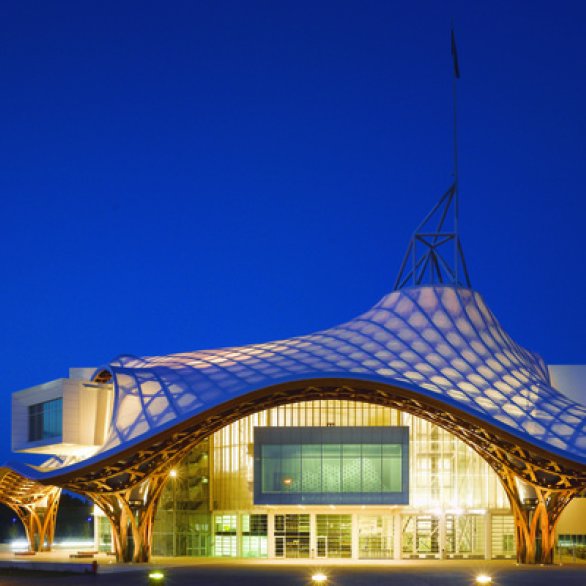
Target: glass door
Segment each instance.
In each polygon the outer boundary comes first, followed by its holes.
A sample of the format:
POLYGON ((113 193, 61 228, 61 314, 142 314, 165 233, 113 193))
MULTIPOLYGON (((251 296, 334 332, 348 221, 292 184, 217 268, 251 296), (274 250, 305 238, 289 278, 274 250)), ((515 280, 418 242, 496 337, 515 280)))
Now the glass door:
POLYGON ((275 556, 289 558, 310 558, 310 523, 308 514, 296 515, 275 515, 275 556))
POLYGON ((393 516, 359 516, 358 521, 359 545, 359 559, 391 559, 393 556, 393 516))

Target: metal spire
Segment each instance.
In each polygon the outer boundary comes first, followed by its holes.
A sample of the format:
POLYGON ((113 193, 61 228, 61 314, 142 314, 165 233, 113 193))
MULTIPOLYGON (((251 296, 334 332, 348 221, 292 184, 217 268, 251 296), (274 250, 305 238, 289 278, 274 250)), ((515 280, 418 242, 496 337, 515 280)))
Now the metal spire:
POLYGON ((452 83, 453 103, 453 130, 454 184, 455 191, 454 202, 454 228, 456 243, 454 259, 455 275, 455 282, 458 283, 458 254, 457 250, 459 246, 459 192, 458 169, 457 111, 457 81, 460 77, 460 71, 454 29, 452 24, 450 37, 451 43, 451 53, 454 71, 452 83))
POLYGON ((420 224, 411 239, 397 278, 394 289, 425 284, 450 284, 461 287, 472 288, 459 236, 459 195, 458 172, 457 123, 457 81, 460 77, 460 71, 453 27, 451 33, 451 52, 454 70, 453 83, 453 130, 454 182, 420 224))

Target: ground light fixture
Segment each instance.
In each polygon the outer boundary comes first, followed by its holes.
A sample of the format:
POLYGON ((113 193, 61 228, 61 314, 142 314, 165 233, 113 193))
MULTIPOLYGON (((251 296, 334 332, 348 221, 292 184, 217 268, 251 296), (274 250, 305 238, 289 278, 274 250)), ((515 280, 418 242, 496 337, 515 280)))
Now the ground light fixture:
POLYGON ((153 571, 148 574, 148 582, 149 586, 161 586, 165 584, 165 574, 160 571, 153 571))
POLYGON ((477 576, 476 575, 475 582, 477 584, 492 584, 492 577, 489 576, 485 574, 481 574, 477 576))
POLYGON ((325 584, 327 581, 327 576, 321 572, 314 573, 311 577, 312 584, 325 584))

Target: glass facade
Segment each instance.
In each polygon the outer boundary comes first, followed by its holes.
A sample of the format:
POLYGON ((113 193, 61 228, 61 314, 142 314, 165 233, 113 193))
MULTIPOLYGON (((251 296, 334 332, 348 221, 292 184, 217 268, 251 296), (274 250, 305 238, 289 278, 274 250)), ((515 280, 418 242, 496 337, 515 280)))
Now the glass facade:
POLYGON ((394 528, 393 517, 390 515, 362 515, 358 517, 359 559, 390 559, 393 557, 394 545, 394 528))
POLYGON ((316 546, 315 553, 318 558, 352 558, 352 516, 349 514, 316 514, 316 546))
POLYGON ((63 421, 62 408, 63 402, 62 398, 59 398, 37 404, 28 406, 28 441, 31 442, 54 438, 58 438, 62 436, 62 419, 63 421))
POLYGON ((342 428, 324 427, 256 428, 254 436, 254 504, 408 504, 408 427, 390 427, 342 428))
POLYGON ((225 426, 192 450, 168 481, 161 499, 154 526, 153 553, 158 555, 293 559, 374 559, 515 557, 514 525, 507 498, 494 472, 472 449, 446 431, 429 422, 397 410, 364 403, 331 400, 302 402, 262 411, 225 426), (377 495, 398 487, 399 478, 408 482, 408 500, 405 504, 365 503, 340 503, 335 497, 360 488, 360 496, 377 495), (287 496, 302 486, 304 495, 325 497, 319 502, 260 503, 254 497, 259 484, 268 495, 287 496), (381 435, 403 427, 408 451, 399 453, 404 443, 395 437, 381 435), (257 455, 265 466, 255 471, 257 455), (368 435, 379 433, 378 440, 368 435))
POLYGON ((457 558, 484 558, 485 548, 486 531, 485 526, 486 520, 484 515, 466 514, 454 515, 456 514, 449 514, 445 516, 445 542, 444 549, 446 557, 457 558))
POLYGON ((586 560, 586 534, 560 534, 558 540, 558 552, 559 560, 564 560, 566 563, 571 562, 576 562, 579 560, 586 560))
POLYGON ((241 540, 242 546, 241 557, 263 558, 268 556, 268 516, 265 514, 244 514, 242 517, 242 538, 241 540))
POLYGON ((109 521, 107 517, 102 514, 97 513, 94 517, 95 521, 95 537, 97 544, 97 550, 101 552, 109 552, 113 551, 112 535, 109 521))
POLYGON ((491 516, 491 545, 493 558, 512 558, 516 556, 514 537, 515 528, 513 516, 509 515, 496 514, 491 516))
MULTIPOLYGON (((209 442, 205 440, 192 450, 176 469, 164 488, 156 514, 153 536, 153 555, 205 557, 211 554, 211 519, 209 503, 210 470, 209 459, 209 442)), ((222 531, 218 531, 218 535, 223 535, 222 531)))
POLYGON ((401 528, 402 540, 402 556, 407 558, 412 557, 437 557, 440 553, 440 516, 429 514, 411 514, 402 516, 402 524, 401 528))

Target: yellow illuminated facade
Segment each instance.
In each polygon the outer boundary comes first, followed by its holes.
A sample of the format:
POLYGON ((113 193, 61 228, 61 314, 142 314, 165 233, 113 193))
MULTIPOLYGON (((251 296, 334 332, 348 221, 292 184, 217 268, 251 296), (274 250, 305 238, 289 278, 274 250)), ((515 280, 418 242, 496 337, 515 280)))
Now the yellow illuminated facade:
MULTIPOLYGON (((514 525, 507 498, 498 478, 485 461, 471 448, 448 432, 425 420, 391 408, 361 402, 337 400, 322 400, 295 403, 262 411, 225 426, 195 448, 170 476, 163 493, 154 526, 153 554, 204 557, 395 559, 416 558, 505 558, 515 555, 514 525), (373 428, 406 426, 409 431, 409 497, 407 505, 259 505, 254 502, 254 442, 255 428, 373 428)), ((293 480, 287 476, 283 481, 286 485, 293 480)))

